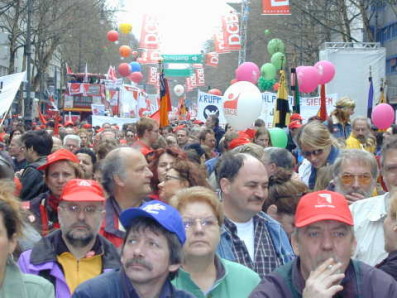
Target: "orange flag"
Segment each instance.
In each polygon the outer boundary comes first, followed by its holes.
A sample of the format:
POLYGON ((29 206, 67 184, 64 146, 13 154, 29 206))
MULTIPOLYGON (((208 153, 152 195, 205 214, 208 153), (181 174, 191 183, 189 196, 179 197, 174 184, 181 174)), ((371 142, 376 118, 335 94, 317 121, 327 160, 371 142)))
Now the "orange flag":
POLYGON ((169 125, 168 112, 172 110, 171 101, 168 84, 167 79, 165 78, 163 73, 161 73, 160 76, 160 110, 159 108, 160 116, 160 127, 168 126, 169 125))

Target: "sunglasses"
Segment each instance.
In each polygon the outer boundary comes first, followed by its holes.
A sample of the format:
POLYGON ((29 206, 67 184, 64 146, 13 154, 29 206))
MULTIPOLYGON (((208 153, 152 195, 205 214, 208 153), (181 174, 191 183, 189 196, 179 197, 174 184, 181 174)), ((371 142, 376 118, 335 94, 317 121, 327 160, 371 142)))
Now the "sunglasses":
POLYGON ((303 157, 307 158, 313 155, 313 156, 317 156, 321 155, 324 151, 324 149, 316 149, 318 150, 308 151, 303 151, 301 152, 302 156, 305 156, 303 157))
POLYGON ((361 184, 367 185, 371 183, 372 181, 372 176, 369 174, 361 174, 357 175, 349 174, 343 174, 340 178, 341 182, 344 184, 350 184, 354 183, 356 177, 358 178, 358 182, 361 184))

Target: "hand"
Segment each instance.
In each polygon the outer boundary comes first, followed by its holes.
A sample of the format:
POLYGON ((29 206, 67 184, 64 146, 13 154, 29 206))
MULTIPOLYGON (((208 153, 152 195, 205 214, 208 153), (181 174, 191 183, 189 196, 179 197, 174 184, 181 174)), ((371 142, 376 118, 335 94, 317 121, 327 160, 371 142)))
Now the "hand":
POLYGON ((307 298, 331 298, 337 293, 343 290, 343 287, 339 284, 345 275, 342 273, 338 273, 342 266, 341 262, 336 264, 332 257, 324 262, 313 271, 312 270, 310 274, 306 281, 304 291, 303 289, 302 297, 307 298))
POLYGON ((361 200, 367 198, 363 195, 359 193, 353 193, 345 195, 346 198, 348 202, 348 204, 351 204, 359 200, 361 200))

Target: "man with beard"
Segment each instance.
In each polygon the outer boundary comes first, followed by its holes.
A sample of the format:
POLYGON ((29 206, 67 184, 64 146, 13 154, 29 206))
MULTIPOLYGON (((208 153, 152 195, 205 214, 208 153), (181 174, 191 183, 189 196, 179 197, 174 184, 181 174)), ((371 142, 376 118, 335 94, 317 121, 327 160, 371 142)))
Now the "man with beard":
POLYGON ((122 245, 121 256, 122 268, 102 275, 79 286, 73 296, 75 298, 106 298, 111 297, 115 298, 136 297, 146 298, 159 297, 167 297, 190 298, 194 296, 176 288, 170 282, 174 277, 182 261, 182 247, 186 239, 185 231, 181 216, 177 210, 169 205, 155 200, 146 203, 138 208, 129 208, 121 213, 120 220, 127 232, 122 245))
POLYGON ((378 165, 374 155, 366 151, 357 149, 347 149, 341 151, 334 163, 333 168, 333 180, 335 187, 335 191, 344 195, 350 204, 356 201, 371 197, 373 196, 379 171, 378 170, 378 165))
POLYGON ((366 117, 356 117, 352 123, 352 131, 350 135, 346 140, 346 149, 360 149, 365 150, 371 153, 374 153, 376 149, 376 138, 372 135, 370 123, 366 117))
POLYGON ((258 273, 261 278, 275 269, 293 259, 294 255, 287 236, 280 224, 262 211, 263 204, 268 197, 268 175, 264 164, 254 156, 244 153, 229 153, 223 155, 216 169, 216 174, 221 191, 225 217, 221 238, 217 252, 222 258, 242 264, 258 273))
POLYGON ((353 231, 353 218, 344 195, 329 191, 317 191, 303 196, 298 203, 295 219, 295 230, 292 236, 292 244, 298 258, 267 275, 249 297, 320 297, 324 298, 339 297, 372 297, 385 298, 397 296, 397 282, 389 275, 364 263, 351 259, 356 243, 353 231))
POLYGON ((104 206, 105 196, 102 188, 97 182, 92 180, 72 179, 65 184, 61 197, 61 201, 58 207, 58 215, 60 228, 42 239, 32 249, 22 253, 18 261, 20 268, 23 272, 41 276, 53 283, 57 298, 70 297, 79 284, 100 274, 111 269, 116 269, 120 267, 119 256, 114 246, 97 233, 104 215, 104 206))

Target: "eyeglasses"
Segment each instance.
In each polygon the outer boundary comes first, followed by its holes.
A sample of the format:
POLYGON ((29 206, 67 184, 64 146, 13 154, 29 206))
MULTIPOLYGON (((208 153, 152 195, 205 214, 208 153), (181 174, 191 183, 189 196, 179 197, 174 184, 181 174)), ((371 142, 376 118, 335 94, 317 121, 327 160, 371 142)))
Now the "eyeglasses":
POLYGON ((303 151, 301 152, 302 156, 305 156, 303 157, 307 158, 313 155, 313 156, 317 156, 321 155, 324 151, 324 149, 316 149, 318 150, 308 151, 303 151))
POLYGON ((165 182, 172 180, 180 180, 178 181, 186 180, 184 178, 170 175, 166 175, 164 179, 164 183, 165 182))
POLYGON ((87 206, 82 208, 82 207, 75 205, 69 205, 67 206, 61 206, 61 208, 72 214, 80 214, 81 211, 88 215, 92 215, 96 213, 100 213, 104 211, 103 210, 102 208, 98 208, 95 206, 87 206))
POLYGON ((358 182, 361 184, 370 184, 372 181, 372 175, 368 174, 360 174, 356 175, 352 174, 343 174, 340 178, 341 182, 344 184, 350 184, 354 183, 356 177, 358 178, 358 182))
POLYGON ((183 222, 185 230, 187 230, 191 229, 196 226, 197 223, 200 223, 201 227, 204 228, 210 228, 218 224, 218 222, 215 218, 211 217, 207 217, 209 218, 204 218, 188 219, 184 219, 183 222))

